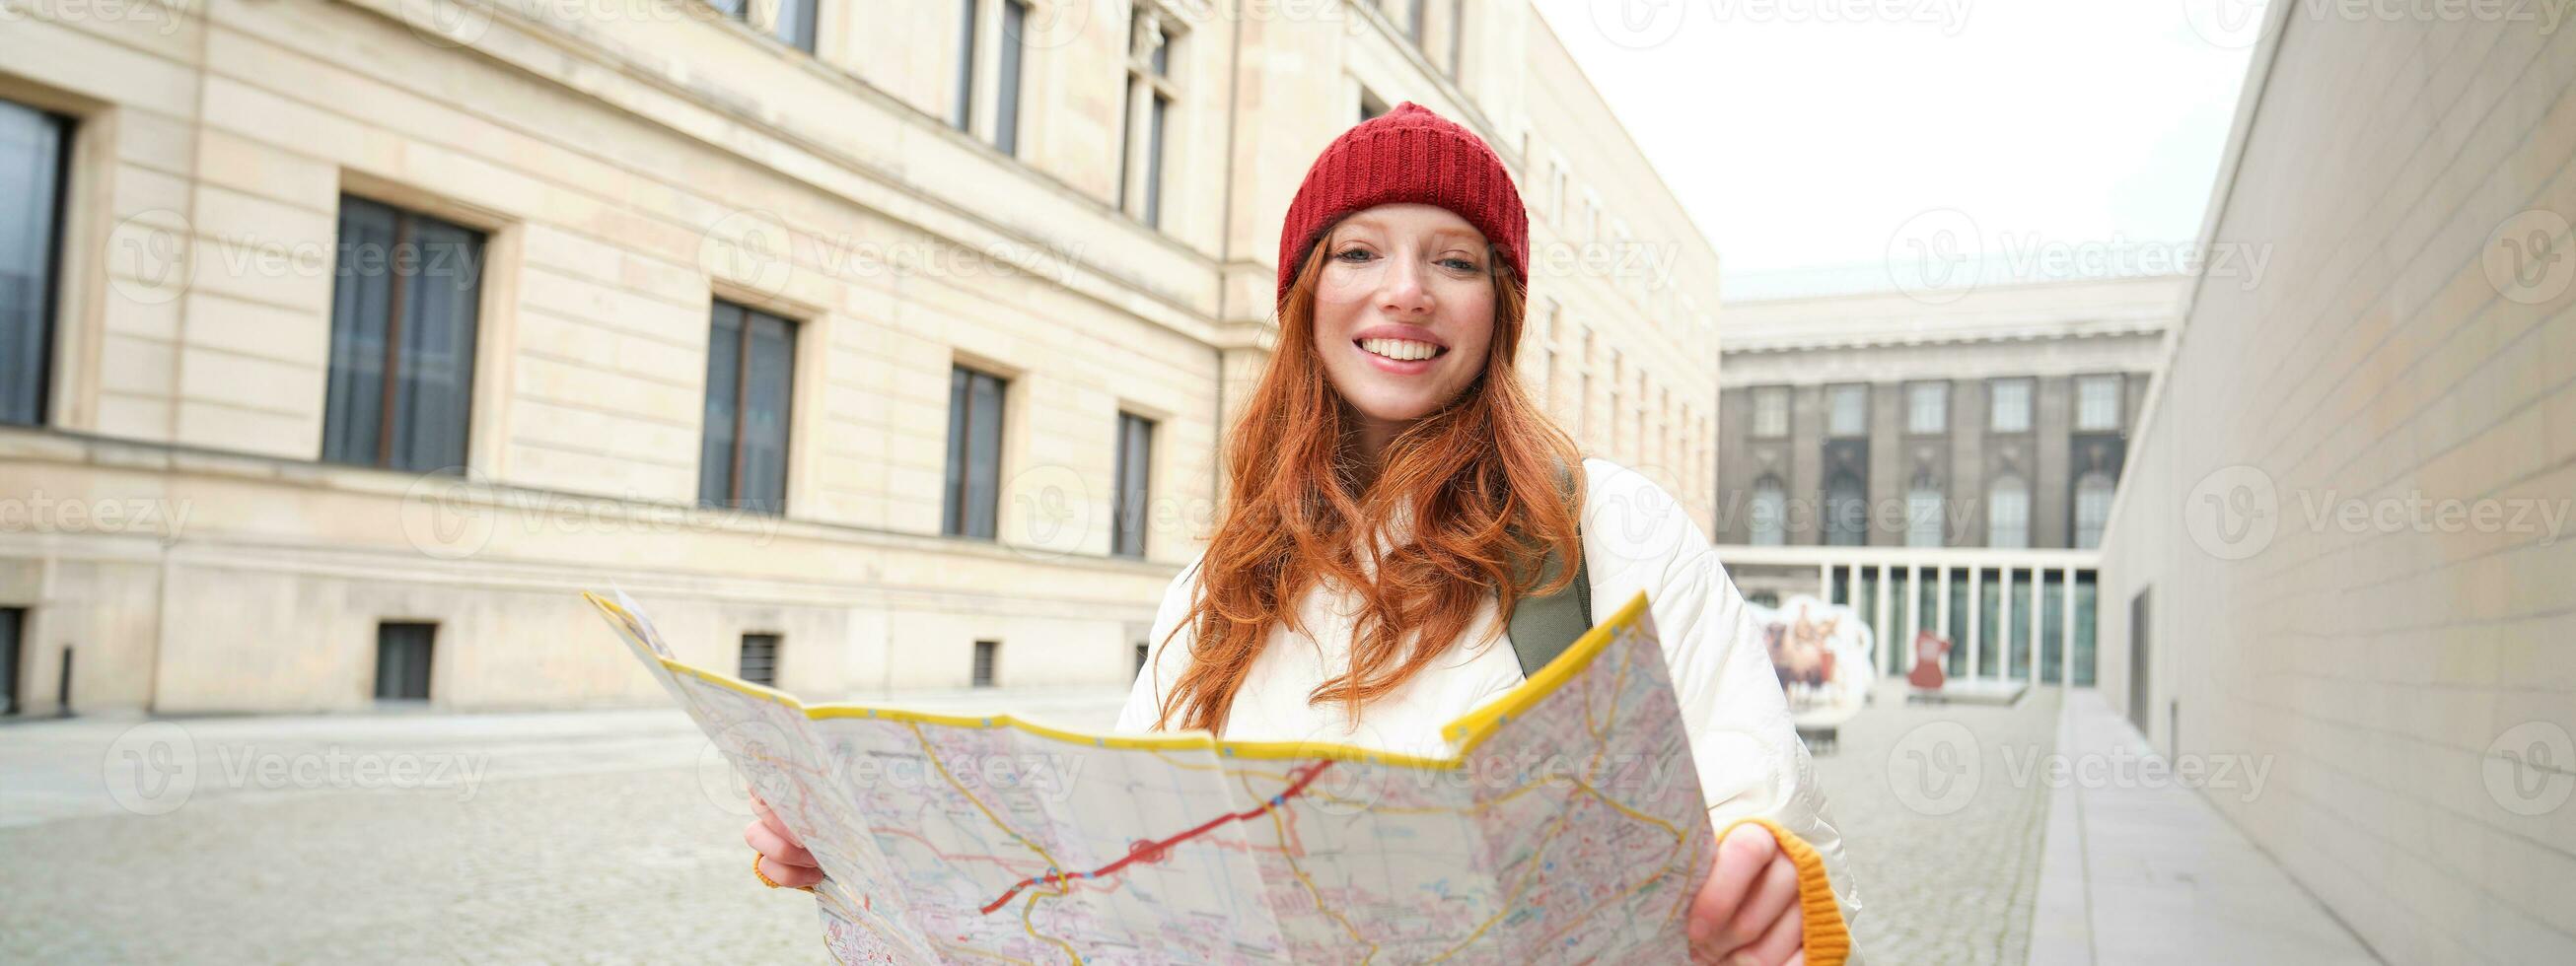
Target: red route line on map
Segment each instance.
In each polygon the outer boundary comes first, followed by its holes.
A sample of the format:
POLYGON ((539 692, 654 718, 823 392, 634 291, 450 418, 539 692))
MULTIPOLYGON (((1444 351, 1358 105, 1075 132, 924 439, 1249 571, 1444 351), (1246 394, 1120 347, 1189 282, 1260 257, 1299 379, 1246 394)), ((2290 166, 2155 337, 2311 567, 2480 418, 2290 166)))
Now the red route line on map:
POLYGON ((1170 848, 1231 822, 1245 821, 1268 814, 1290 798, 1298 796, 1318 775, 1333 763, 1325 759, 1301 770, 1298 778, 1263 804, 1247 811, 1222 814, 1194 827, 1163 840, 1142 842, 1126 856, 1090 872, 1061 873, 1055 872, 1022 880, 997 898, 981 908, 981 913, 990 914, 1011 900, 1023 889, 1036 885, 1047 885, 1089 878, 1095 879, 1112 874, 1143 856, 1160 856, 1170 848))

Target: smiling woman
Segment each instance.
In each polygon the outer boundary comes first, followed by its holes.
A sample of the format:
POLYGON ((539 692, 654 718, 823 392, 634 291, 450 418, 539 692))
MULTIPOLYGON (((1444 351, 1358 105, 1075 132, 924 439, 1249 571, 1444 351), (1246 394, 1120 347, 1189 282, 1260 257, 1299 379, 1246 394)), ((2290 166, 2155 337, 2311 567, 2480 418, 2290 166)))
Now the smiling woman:
MULTIPOLYGON (((1603 615, 1644 593, 1660 635, 1713 827, 1723 837, 1706 884, 1689 905, 1686 934, 1695 957, 1768 963, 1843 963, 1856 900, 1842 865, 1842 851, 1748 608, 1679 502, 1635 472, 1581 454, 1523 387, 1514 365, 1524 321, 1529 249, 1527 216, 1506 168, 1480 138, 1410 102, 1347 131, 1317 159, 1284 220, 1278 286, 1279 345, 1225 440, 1226 502, 1206 553, 1168 586, 1150 637, 1156 643, 1120 717, 1118 731, 1196 729, 1243 741, 1328 741, 1434 757, 1448 754, 1441 728, 1529 679, 1507 634, 1516 605, 1573 593, 1603 615)), ((805 886, 820 876, 781 825, 764 819, 745 834, 766 855, 763 880, 805 886)))
POLYGON ((1287 215, 1280 240, 1277 350, 1226 439, 1227 505, 1206 554, 1171 583, 1151 635, 1159 646, 1133 688, 1120 730, 1203 729, 1241 740, 1325 740, 1439 755, 1441 726, 1527 680, 1506 634, 1515 605, 1561 593, 1588 594, 1597 613, 1645 592, 1664 643, 1714 825, 1725 834, 1715 869, 1691 907, 1687 930, 1695 955, 1766 963, 1843 961, 1849 915, 1860 908, 1842 867, 1842 850, 1741 597, 1678 502, 1654 484, 1605 460, 1585 459, 1532 398, 1516 374, 1529 265, 1528 217, 1507 169, 1479 137, 1410 102, 1344 133, 1314 163, 1287 215), (1532 565, 1549 558, 1582 563, 1590 584, 1567 589, 1574 569, 1532 565))
POLYGON ((1500 300, 1495 259, 1483 234, 1460 216, 1443 208, 1422 204, 1390 204, 1346 217, 1317 248, 1325 254, 1313 293, 1315 344, 1331 383, 1358 416, 1361 450, 1380 450, 1398 427, 1420 419, 1459 396, 1483 370, 1500 300))

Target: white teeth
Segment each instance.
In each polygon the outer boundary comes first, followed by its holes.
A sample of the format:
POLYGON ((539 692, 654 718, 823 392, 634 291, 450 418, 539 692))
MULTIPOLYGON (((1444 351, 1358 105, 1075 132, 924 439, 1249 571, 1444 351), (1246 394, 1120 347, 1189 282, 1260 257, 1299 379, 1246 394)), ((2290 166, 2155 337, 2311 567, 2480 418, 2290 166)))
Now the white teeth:
POLYGON ((1407 361, 1431 358, 1440 351, 1439 347, 1431 343, 1400 339, 1377 338, 1360 340, 1361 347, 1367 351, 1396 360, 1407 361))

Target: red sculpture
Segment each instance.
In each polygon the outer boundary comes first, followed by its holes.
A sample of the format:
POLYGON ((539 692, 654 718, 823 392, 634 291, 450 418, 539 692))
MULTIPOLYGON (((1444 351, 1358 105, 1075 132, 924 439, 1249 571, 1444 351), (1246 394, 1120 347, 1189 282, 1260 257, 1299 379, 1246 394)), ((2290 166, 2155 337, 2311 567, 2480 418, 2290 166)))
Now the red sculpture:
POLYGON ((1951 642, 1926 630, 1920 630, 1914 644, 1916 663, 1907 676, 1908 681, 1918 689, 1939 691, 1946 682, 1945 666, 1947 653, 1954 647, 1951 642))

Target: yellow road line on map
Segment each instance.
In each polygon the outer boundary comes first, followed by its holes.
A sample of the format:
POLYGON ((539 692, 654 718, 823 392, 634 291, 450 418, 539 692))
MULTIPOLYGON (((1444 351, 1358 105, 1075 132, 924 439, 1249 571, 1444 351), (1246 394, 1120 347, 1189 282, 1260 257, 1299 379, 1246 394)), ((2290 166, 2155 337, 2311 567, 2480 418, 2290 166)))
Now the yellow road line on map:
POLYGON ((969 791, 950 773, 917 724, 906 723, 920 743, 924 753, 945 780, 1001 830, 1023 844, 1045 861, 1051 870, 1063 868, 1042 846, 1013 829, 996 814, 969 791))
POLYGON ((1543 937, 1533 945, 1538 948, 1546 948, 1568 930, 1589 920, 1590 916, 1630 897, 1661 880, 1674 871, 1669 863, 1635 885, 1622 890, 1618 895, 1592 906, 1584 916, 1543 937))
MULTIPOLYGON (((1379 950, 1379 945, 1363 937, 1346 917, 1326 905, 1319 889, 1298 863, 1292 851, 1282 848, 1281 855, 1293 873, 1315 901, 1319 910, 1341 924, 1353 940, 1369 946, 1369 951, 1362 961, 1362 966, 1367 966, 1379 950)), ((1290 838, 1280 815, 1280 809, 1271 809, 1270 815, 1277 833, 1283 844, 1290 838)))
POLYGON ((1513 911, 1540 864, 1540 858, 1554 839, 1569 823, 1571 812, 1557 817, 1532 851, 1525 867, 1496 913, 1480 924, 1470 935, 1429 962, 1442 962, 1448 960, 1475 942, 1494 925, 1513 911))
POLYGON ((1032 892, 1024 906, 1023 919, 1024 928, 1030 936, 1045 942, 1050 942, 1063 949, 1075 965, 1079 966, 1084 962, 1077 949, 1064 940, 1038 933, 1034 928, 1032 918, 1035 902, 1047 893, 1032 892))
POLYGON ((1688 870, 1684 868, 1683 888, 1676 890, 1677 897, 1672 909, 1667 914, 1664 924, 1669 925, 1680 918, 1690 903, 1695 897, 1688 885, 1688 870))

